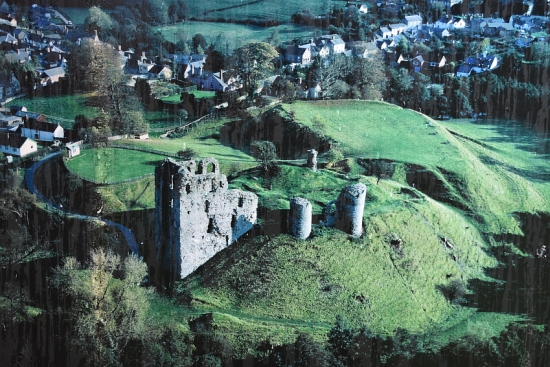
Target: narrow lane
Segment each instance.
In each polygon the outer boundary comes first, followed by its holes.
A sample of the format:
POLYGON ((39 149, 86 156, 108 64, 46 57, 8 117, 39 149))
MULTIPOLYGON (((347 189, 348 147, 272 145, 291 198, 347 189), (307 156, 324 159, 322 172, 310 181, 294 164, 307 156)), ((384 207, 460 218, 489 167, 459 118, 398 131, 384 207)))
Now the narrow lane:
POLYGON ((39 191, 34 183, 34 180, 36 172, 45 162, 61 157, 61 152, 56 152, 47 155, 40 160, 34 163, 27 171, 25 175, 25 182, 27 189, 41 201, 55 209, 62 212, 70 217, 82 220, 95 220, 103 223, 108 226, 114 227, 122 232, 127 243, 129 250, 134 254, 139 255, 139 248, 132 231, 128 228, 118 223, 96 217, 67 212, 61 205, 53 201, 52 199, 45 196, 39 191))

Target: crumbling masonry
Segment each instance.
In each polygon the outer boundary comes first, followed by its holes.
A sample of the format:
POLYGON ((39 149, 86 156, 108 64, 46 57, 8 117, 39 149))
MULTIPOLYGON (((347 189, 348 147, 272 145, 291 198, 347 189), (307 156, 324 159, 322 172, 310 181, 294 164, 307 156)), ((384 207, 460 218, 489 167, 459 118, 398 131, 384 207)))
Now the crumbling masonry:
POLYGON ((238 190, 229 190, 226 176, 219 173, 219 164, 214 158, 206 158, 200 161, 197 173, 195 161, 176 162, 172 159, 166 159, 155 169, 156 233, 157 252, 161 266, 178 278, 183 279, 220 251, 228 246, 253 227, 256 220, 258 199, 255 194, 238 190), (214 167, 213 172, 208 173, 207 168, 211 163, 214 167))
POLYGON ((363 183, 357 184, 344 187, 336 200, 328 203, 325 209, 325 224, 329 226, 333 226, 338 229, 357 237, 362 235, 362 222, 367 189, 363 183), (335 206, 335 210, 331 210, 333 205, 335 206))

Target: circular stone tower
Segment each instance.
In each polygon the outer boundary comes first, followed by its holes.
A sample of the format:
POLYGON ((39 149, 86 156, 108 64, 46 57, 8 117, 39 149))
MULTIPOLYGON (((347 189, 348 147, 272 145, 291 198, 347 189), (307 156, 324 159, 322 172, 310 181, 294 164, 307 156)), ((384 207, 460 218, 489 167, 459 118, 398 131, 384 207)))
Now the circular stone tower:
POLYGON ((367 189, 365 184, 360 183, 343 188, 337 200, 337 215, 335 227, 357 237, 362 235, 362 222, 365 202, 367 189))
POLYGON ((312 212, 312 206, 310 202, 304 198, 296 197, 291 199, 290 204, 289 228, 292 235, 301 239, 305 239, 308 238, 311 232, 312 212))

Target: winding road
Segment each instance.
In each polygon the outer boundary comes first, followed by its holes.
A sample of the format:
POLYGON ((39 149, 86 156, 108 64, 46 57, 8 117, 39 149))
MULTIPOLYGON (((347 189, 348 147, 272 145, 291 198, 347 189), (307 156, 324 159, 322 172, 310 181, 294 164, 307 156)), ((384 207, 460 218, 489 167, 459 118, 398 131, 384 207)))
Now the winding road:
POLYGON ((93 220, 101 222, 108 226, 114 227, 122 232, 127 243, 128 247, 133 254, 139 255, 139 248, 132 231, 128 228, 118 223, 108 220, 95 217, 65 211, 61 205, 48 198, 38 191, 34 183, 34 178, 37 170, 46 162, 61 156, 61 152, 56 152, 47 155, 32 165, 27 171, 25 175, 25 182, 27 189, 41 201, 55 209, 61 211, 68 216, 74 218, 82 220, 93 220))

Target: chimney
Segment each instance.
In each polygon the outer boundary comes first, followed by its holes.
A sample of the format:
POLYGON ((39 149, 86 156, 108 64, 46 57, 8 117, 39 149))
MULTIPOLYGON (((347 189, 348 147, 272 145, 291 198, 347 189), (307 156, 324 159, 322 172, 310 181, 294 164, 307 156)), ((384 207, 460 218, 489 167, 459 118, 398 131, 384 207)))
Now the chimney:
POLYGON ((223 76, 223 71, 224 70, 220 69, 220 78, 223 82, 224 81, 223 76))
POLYGON ((195 65, 191 64, 191 74, 194 75, 194 66, 195 65))
POLYGON ((118 51, 123 51, 121 49, 121 45, 118 45, 118 51))
POLYGON ((63 60, 62 59, 62 54, 60 53, 59 52, 58 57, 59 61, 63 60))
POLYGON ((143 58, 147 57, 145 55, 145 51, 142 51, 142 58, 143 58))

